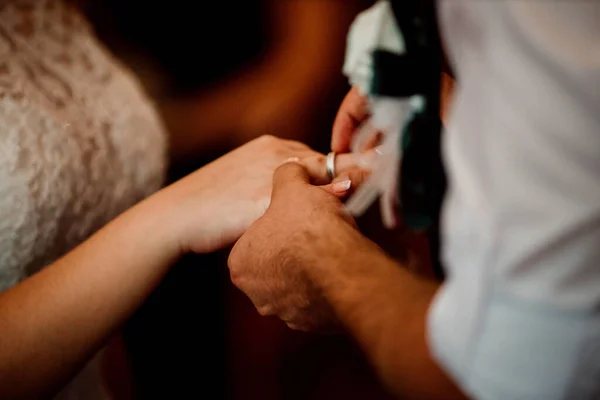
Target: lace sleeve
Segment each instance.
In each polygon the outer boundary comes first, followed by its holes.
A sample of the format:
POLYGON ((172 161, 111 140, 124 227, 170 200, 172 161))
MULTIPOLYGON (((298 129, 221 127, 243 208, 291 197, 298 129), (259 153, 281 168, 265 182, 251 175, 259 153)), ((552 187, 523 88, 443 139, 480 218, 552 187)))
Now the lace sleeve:
POLYGON ((85 22, 72 8, 60 1, 40 0, 33 2, 0 2, 0 216, 0 290, 8 287, 51 262, 82 241, 115 216, 160 187, 166 163, 166 140, 163 129, 151 104, 133 77, 102 48, 85 22))

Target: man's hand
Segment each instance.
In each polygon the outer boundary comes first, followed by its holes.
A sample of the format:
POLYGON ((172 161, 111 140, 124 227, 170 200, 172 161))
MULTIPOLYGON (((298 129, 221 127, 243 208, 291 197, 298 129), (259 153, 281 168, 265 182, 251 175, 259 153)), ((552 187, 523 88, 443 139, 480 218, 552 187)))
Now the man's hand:
MULTIPOLYGON (((309 277, 306 268, 317 261, 351 251, 344 242, 338 240, 345 230, 355 231, 354 221, 343 209, 343 205, 335 194, 340 190, 336 186, 348 184, 346 180, 320 187, 311 185, 311 177, 306 169, 297 163, 289 162, 280 167, 274 175, 271 205, 265 215, 250 227, 234 247, 228 260, 233 283, 250 298, 261 315, 277 315, 293 329, 330 331, 336 328, 337 322, 331 309, 309 277)), ((350 171, 349 176, 353 185, 357 185, 361 175, 350 171)))
MULTIPOLYGON (((462 398, 461 394, 432 359, 426 340, 426 313, 438 285, 418 278, 389 258, 375 245, 356 230, 353 219, 344 212, 341 201, 333 195, 333 185, 319 187, 311 185, 308 171, 295 163, 287 163, 275 172, 271 206, 263 217, 253 224, 237 243, 230 256, 229 263, 232 281, 249 297, 262 315, 277 315, 292 328, 313 331, 330 331, 342 326, 359 343, 382 380, 395 395, 418 399, 447 398, 462 398)), ((358 179, 349 173, 354 185, 358 179)))

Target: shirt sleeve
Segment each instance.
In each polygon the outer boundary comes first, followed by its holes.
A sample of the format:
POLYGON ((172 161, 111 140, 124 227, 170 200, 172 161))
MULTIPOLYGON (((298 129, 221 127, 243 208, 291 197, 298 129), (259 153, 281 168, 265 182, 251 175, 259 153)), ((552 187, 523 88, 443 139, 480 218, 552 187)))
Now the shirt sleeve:
POLYGON ((600 399, 600 45, 600 2, 548 2, 459 0, 439 3, 444 35, 457 74, 460 90, 445 137, 444 156, 449 178, 449 190, 444 204, 442 250, 448 278, 430 308, 428 331, 433 353, 443 367, 468 394, 478 399, 600 399))

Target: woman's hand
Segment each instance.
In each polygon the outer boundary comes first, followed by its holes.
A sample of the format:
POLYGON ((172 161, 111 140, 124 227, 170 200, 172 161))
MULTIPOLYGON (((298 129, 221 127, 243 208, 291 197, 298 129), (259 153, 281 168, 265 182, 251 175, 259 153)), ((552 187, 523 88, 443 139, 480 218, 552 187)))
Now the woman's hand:
POLYGON ((350 189, 343 177, 348 176, 357 183, 352 155, 339 156, 336 163, 341 180, 330 184, 325 170, 325 156, 311 150, 301 143, 265 136, 248 143, 159 192, 122 214, 83 243, 46 268, 0 295, 0 377, 0 393, 7 398, 47 398, 58 389, 103 345, 110 335, 130 317, 159 283, 173 263, 184 251, 209 252, 234 243, 255 220, 262 216, 270 202, 273 173, 281 164, 292 158, 306 166, 315 182, 339 197, 344 197, 350 189))
MULTIPOLYGON (((168 223, 174 229, 182 252, 208 253, 233 244, 255 220, 262 216, 269 206, 273 173, 282 164, 291 159, 296 159, 308 168, 316 184, 325 185, 329 183, 325 167, 325 156, 312 150, 302 143, 268 136, 262 136, 231 152, 177 182, 157 195, 157 199, 169 205, 168 223)), ((356 166, 355 155, 338 155, 336 162, 337 174, 344 180, 342 175, 351 171, 356 166)), ((343 184, 329 186, 329 190, 344 198, 350 188, 342 190, 343 184)))

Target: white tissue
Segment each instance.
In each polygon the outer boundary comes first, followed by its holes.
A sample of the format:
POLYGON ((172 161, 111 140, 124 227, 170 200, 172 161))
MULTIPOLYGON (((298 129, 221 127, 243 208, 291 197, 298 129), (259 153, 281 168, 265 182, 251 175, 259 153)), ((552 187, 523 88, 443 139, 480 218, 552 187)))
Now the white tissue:
POLYGON ((359 14, 351 25, 347 39, 346 55, 343 70, 344 75, 349 79, 351 85, 360 88, 361 94, 368 94, 370 90, 370 83, 372 79, 372 52, 377 49, 390 51, 394 53, 401 54, 405 52, 405 45, 399 28, 397 25, 389 0, 380 0, 371 7, 359 14))
POLYGON ((364 143, 369 143, 373 136, 378 133, 384 136, 376 151, 377 155, 373 163, 371 175, 346 203, 347 210, 354 216, 361 216, 376 199, 380 198, 381 213, 384 225, 389 228, 395 227, 397 223, 395 208, 397 200, 401 156, 400 143, 402 131, 413 112, 422 106, 419 95, 408 98, 394 98, 376 97, 371 94, 372 70, 372 54, 374 50, 384 50, 398 54, 405 53, 405 45, 388 0, 380 0, 372 7, 359 15, 353 23, 348 34, 346 56, 343 71, 352 86, 357 86, 362 94, 368 96, 368 105, 371 117, 360 126, 353 137, 352 151, 357 153, 364 152, 364 143))

